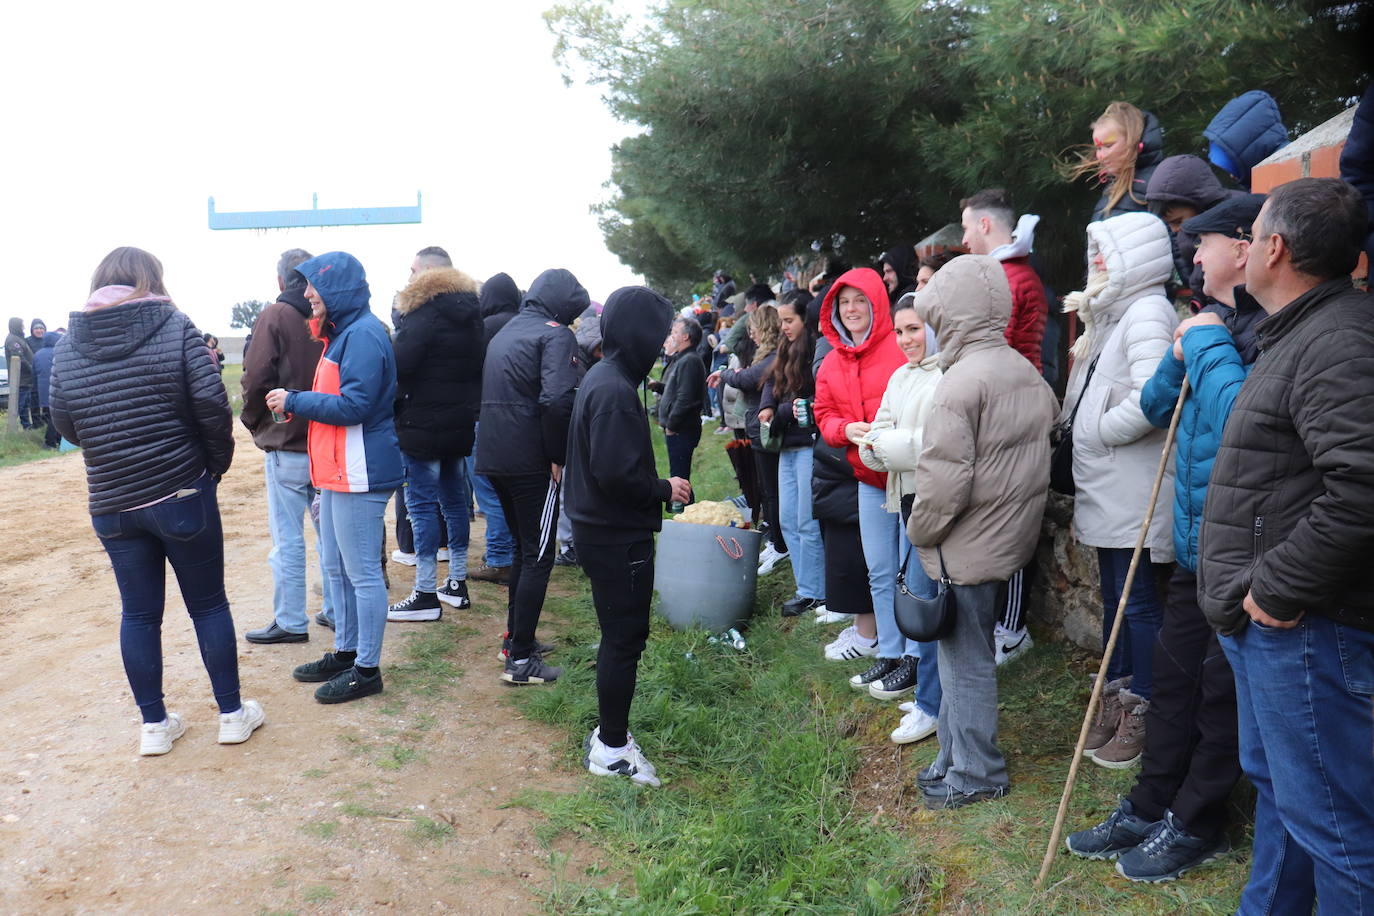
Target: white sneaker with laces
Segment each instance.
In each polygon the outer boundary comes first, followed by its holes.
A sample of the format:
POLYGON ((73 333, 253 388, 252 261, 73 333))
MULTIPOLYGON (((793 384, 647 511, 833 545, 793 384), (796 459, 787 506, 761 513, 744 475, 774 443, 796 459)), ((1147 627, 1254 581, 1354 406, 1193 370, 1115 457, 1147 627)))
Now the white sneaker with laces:
POLYGON ((221 714, 218 743, 223 744, 239 744, 248 740, 254 730, 261 726, 265 720, 265 714, 257 700, 244 700, 239 709, 231 713, 221 714))
POLYGON ((935 734, 938 723, 936 718, 929 715, 918 708, 914 707, 901 718, 898 728, 891 733, 891 740, 897 744, 907 744, 917 742, 935 734))
POLYGON ((450 549, 447 547, 442 547, 437 549, 436 562, 450 562, 450 549))
POLYGON ((785 552, 778 552, 770 542, 766 544, 765 548, 760 554, 760 560, 758 571, 759 576, 766 575, 775 569, 780 562, 789 559, 789 554, 785 552))
POLYGON ((828 660, 849 660, 876 656, 878 651, 876 638, 869 640, 859 635, 855 626, 851 625, 842 631, 834 641, 824 647, 824 657, 828 660))
POLYGON ((627 744, 620 748, 610 748, 600 741, 599 726, 589 737, 584 762, 590 772, 597 775, 612 775, 627 776, 635 783, 656 788, 662 786, 654 767, 645 757, 632 736, 628 736, 627 744))
POLYGON ((395 563, 412 567, 416 565, 416 555, 412 552, 406 552, 396 549, 391 553, 391 560, 395 563))
POLYGON ((999 667, 1014 660, 1027 652, 1033 645, 1033 641, 1025 628, 1015 631, 1008 630, 999 623, 995 629, 995 664, 999 667))
POLYGON ((169 712, 162 722, 142 724, 140 738, 140 756, 154 756, 166 754, 172 749, 173 742, 184 734, 186 727, 179 713, 169 712))

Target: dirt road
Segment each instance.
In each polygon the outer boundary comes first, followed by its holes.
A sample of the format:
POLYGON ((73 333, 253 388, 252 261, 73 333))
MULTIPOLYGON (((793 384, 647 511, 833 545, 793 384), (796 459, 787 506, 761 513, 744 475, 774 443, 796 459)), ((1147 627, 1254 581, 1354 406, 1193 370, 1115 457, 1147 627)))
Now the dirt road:
MULTIPOLYGON (((0 913, 229 913, 454 912, 496 914, 536 912, 551 878, 549 853, 534 840, 539 816, 504 805, 525 788, 567 790, 581 778, 553 759, 554 733, 520 718, 508 705, 493 654, 504 622, 504 590, 474 582, 474 610, 446 613, 441 623, 389 625, 382 671, 407 657, 406 642, 448 635, 457 649, 442 653, 437 691, 388 682, 386 694, 331 708, 315 703, 311 687, 291 680, 290 669, 332 647, 332 634, 312 623, 309 644, 258 646, 239 641, 243 696, 262 701, 268 723, 244 746, 218 746, 216 711, 188 618, 170 573, 163 631, 166 699, 188 721, 187 733, 164 758, 137 756, 138 718, 121 666, 118 644, 119 599, 110 566, 88 522, 82 457, 71 454, 0 471, 0 737, 0 913), (443 661, 460 669, 445 678, 443 661)), ((271 620, 271 590, 261 456, 240 428, 235 464, 220 486, 229 596, 238 632, 271 620)), ((408 592, 411 570, 391 565, 393 601, 408 592)), ((481 558, 480 519, 470 555, 481 558)), ((312 589, 309 612, 320 609, 312 589)))

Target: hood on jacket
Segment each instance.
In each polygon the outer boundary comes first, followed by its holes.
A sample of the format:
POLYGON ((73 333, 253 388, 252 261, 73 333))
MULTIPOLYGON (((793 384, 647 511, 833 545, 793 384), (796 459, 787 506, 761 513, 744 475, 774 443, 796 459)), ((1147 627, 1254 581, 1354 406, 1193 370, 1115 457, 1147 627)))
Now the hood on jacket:
POLYGON ((1142 110, 1144 121, 1141 142, 1141 148, 1136 159, 1136 174, 1139 175, 1144 170, 1159 164, 1163 157, 1163 129, 1158 119, 1152 112, 1142 110))
POLYGON ((891 264, 899 279, 896 291, 900 292, 914 286, 919 263, 913 245, 904 243, 896 246, 882 255, 878 265, 891 264))
POLYGON ((284 289, 280 292, 276 301, 287 304, 300 314, 302 318, 308 321, 311 315, 312 309, 311 305, 305 297, 304 286, 284 289))
POLYGON ((1011 315, 1011 292, 1005 271, 998 260, 989 255, 964 255, 955 258, 939 270, 915 297, 914 306, 917 314, 940 342, 938 358, 941 369, 948 369, 970 352, 995 346, 1007 346, 1005 334, 1011 315))
POLYGON ((477 292, 477 283, 473 278, 459 270, 450 267, 429 269, 414 275, 406 286, 398 295, 395 311, 397 315, 404 316, 441 295, 477 292))
POLYGON ((604 356, 602 316, 595 314, 584 313, 578 320, 574 335, 579 346, 589 358, 590 358, 598 346, 603 346, 603 354, 604 356))
POLYGON ((44 348, 55 348, 58 342, 62 339, 64 335, 55 331, 44 335, 44 348))
POLYGON ((580 313, 587 308, 590 302, 589 294, 572 273, 564 268, 544 270, 533 282, 522 303, 522 310, 535 310, 565 326, 570 326, 580 313))
POLYGON ((650 289, 640 286, 618 288, 608 297, 600 319, 602 338, 603 360, 621 367, 637 385, 648 375, 659 354, 672 323, 674 314, 671 304, 667 299, 650 289))
POLYGON ((344 252, 335 251, 323 254, 299 264, 296 268, 315 289, 324 303, 329 326, 334 332, 322 335, 332 337, 370 311, 370 291, 362 264, 354 257, 344 252))
POLYGON ((1236 177, 1247 189, 1250 185, 1251 170, 1254 166, 1288 143, 1288 132, 1282 122, 1278 105, 1268 93, 1258 90, 1251 90, 1226 103, 1202 133, 1210 143, 1209 159, 1219 167, 1236 177))
POLYGON ((479 296, 480 315, 483 319, 501 314, 509 314, 513 315, 519 311, 521 300, 520 292, 516 283, 508 274, 501 272, 491 277, 482 285, 479 296))
POLYGON ((1179 155, 1166 158, 1160 163, 1151 176, 1147 187, 1146 198, 1148 203, 1159 212, 1170 205, 1181 204, 1194 207, 1200 212, 1209 208, 1226 196, 1226 191, 1208 164, 1199 157, 1191 155, 1179 155))
POLYGON ((1029 214, 1024 214, 1019 217, 1015 228, 1012 234, 1012 242, 998 247, 989 252, 988 255, 1000 261, 1021 257, 1028 257, 1031 253, 1034 241, 1034 230, 1040 220, 1039 215, 1029 214))
POLYGON ((36 318, 32 320, 30 327, 30 333, 31 333, 39 328, 43 328, 46 332, 46 324, 42 319, 36 318))
POLYGON ((1173 269, 1172 250, 1166 225, 1154 215, 1143 212, 1132 212, 1087 225, 1089 263, 1101 253, 1108 276, 1106 288, 1092 302, 1093 311, 1098 315, 1119 313, 1133 296, 1151 287, 1162 287, 1170 279, 1173 269))
POLYGON ((24 324, 22 318, 12 317, 9 321, 8 325, 10 334, 14 334, 20 336, 24 336, 24 324))
MULTIPOLYGON (((124 301, 115 305, 99 307, 72 314, 69 332, 74 348, 86 358, 97 361, 111 361, 125 358, 159 330, 178 310, 165 296, 124 301)), ((128 290, 128 287, 103 287, 102 290, 115 289, 128 290)), ((91 294, 93 298, 99 296, 101 289, 91 294)))
POLYGON ((887 289, 880 275, 870 268, 853 268, 840 275, 826 292, 820 310, 820 324, 823 333, 834 349, 846 351, 856 355, 865 352, 893 333, 887 289), (836 311, 835 302, 840 291, 846 286, 856 288, 864 294, 871 305, 872 321, 865 339, 855 345, 840 321, 836 311))

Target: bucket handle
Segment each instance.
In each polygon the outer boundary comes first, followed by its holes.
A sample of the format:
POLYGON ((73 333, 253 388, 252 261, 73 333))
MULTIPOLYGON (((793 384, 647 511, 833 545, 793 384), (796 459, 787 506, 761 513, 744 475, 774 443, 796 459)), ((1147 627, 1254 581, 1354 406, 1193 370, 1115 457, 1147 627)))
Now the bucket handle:
POLYGON ((742 547, 736 538, 732 537, 728 546, 722 535, 716 535, 715 539, 727 556, 733 559, 737 560, 742 558, 744 552, 742 547))

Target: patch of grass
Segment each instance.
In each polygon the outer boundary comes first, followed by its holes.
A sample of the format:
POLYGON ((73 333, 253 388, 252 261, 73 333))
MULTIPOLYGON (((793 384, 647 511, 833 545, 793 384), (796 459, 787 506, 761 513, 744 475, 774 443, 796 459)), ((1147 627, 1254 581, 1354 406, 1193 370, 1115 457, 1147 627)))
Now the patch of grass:
MULTIPOLYGON (((57 456, 58 452, 43 447, 44 430, 17 430, 13 434, 7 433, 8 414, 0 410, 0 467, 6 467, 57 456)), ((74 454, 69 452, 68 457, 74 454)))
POLYGON ((382 812, 354 802, 346 802, 337 809, 340 814, 344 816, 356 818, 372 817, 380 815, 382 812))
POLYGON ((387 668, 387 689, 427 697, 442 696, 461 675, 462 671, 453 661, 460 641, 476 632, 471 627, 458 625, 441 620, 405 637, 402 647, 404 660, 387 668))
POLYGON ((404 745, 392 744, 381 757, 376 760, 377 765, 385 769, 394 770, 399 769, 409 763, 421 759, 422 755, 419 749, 404 745))
POLYGON ((446 822, 422 816, 417 816, 412 819, 412 826, 408 832, 412 839, 419 843, 430 844, 439 844, 454 834, 454 827, 446 822))
POLYGON ((332 838, 337 832, 340 825, 337 821, 321 821, 304 824, 299 827, 300 831, 308 835, 321 839, 327 840, 332 838))
POLYGON ((326 885, 316 885, 308 888, 303 892, 303 897, 306 902, 315 903, 324 903, 332 900, 337 896, 337 892, 332 888, 326 885))
POLYGON ((301 775, 305 778, 310 779, 317 779, 325 777, 328 774, 326 770, 319 768, 312 768, 303 771, 301 775))

